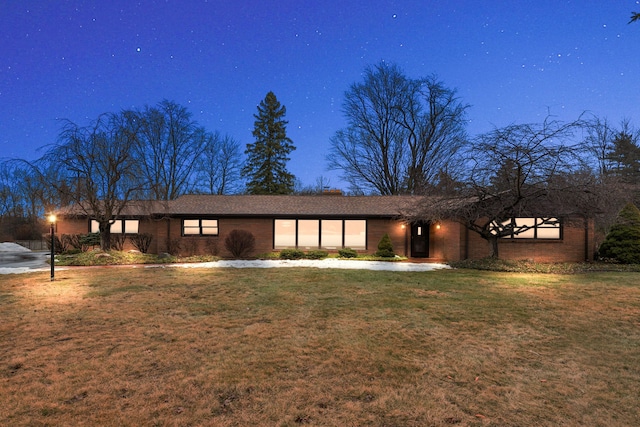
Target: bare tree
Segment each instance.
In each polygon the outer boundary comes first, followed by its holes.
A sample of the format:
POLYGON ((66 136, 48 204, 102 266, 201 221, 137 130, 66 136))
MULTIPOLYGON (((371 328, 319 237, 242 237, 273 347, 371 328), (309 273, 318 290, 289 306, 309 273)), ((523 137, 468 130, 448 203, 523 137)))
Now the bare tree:
POLYGON ((204 149, 198 159, 195 167, 196 179, 196 191, 206 194, 226 194, 235 193, 241 190, 242 184, 241 176, 240 172, 242 168, 242 161, 240 145, 235 139, 227 135, 221 136, 219 132, 206 134, 204 149))
POLYGON ((384 63, 365 69, 364 82, 352 85, 345 95, 343 110, 349 126, 338 131, 331 140, 332 150, 327 159, 331 169, 342 171, 343 177, 354 190, 374 192, 380 194, 423 193, 436 184, 441 172, 448 169, 452 173, 455 156, 466 141, 465 124, 466 105, 460 103, 454 90, 448 89, 434 77, 419 79, 408 79, 397 65, 391 65, 384 63))
POLYGON ((433 76, 413 82, 414 90, 417 96, 418 105, 412 103, 399 107, 402 117, 402 125, 407 131, 407 144, 409 148, 409 154, 405 192, 413 194, 423 194, 431 187, 438 184, 441 174, 455 175, 461 165, 457 156, 467 142, 466 127, 466 112, 468 105, 461 104, 456 95, 456 91, 447 88, 433 76))
MULTIPOLYGON (((297 181, 296 186, 295 193, 301 195, 320 195, 330 190, 330 179, 321 175, 322 176, 317 177, 314 184, 304 186, 301 181, 297 181)), ((341 194, 341 191, 338 191, 334 194, 341 194)))
POLYGON ((156 200, 171 200, 190 191, 192 186, 197 161, 205 150, 208 134, 193 120, 187 109, 171 101, 165 100, 154 107, 147 107, 142 111, 136 114, 139 126, 136 153, 140 162, 144 179, 149 183, 152 198, 156 200))
POLYGON ((606 118, 603 119, 595 116, 585 123, 585 130, 586 134, 584 142, 584 148, 589 156, 586 160, 587 164, 595 166, 594 172, 603 177, 609 175, 609 171, 611 166, 610 161, 610 154, 613 148, 613 141, 615 133, 615 129, 610 124, 606 118))
POLYGON ((43 219, 46 212, 51 211, 53 207, 59 205, 61 201, 57 192, 49 183, 57 180, 57 170, 53 168, 40 172, 29 163, 20 159, 8 159, 0 163, 0 223, 7 224, 4 234, 12 238, 27 239, 39 239, 43 229, 43 219))
POLYGON ((49 182, 81 212, 98 222, 102 250, 110 250, 111 244, 110 227, 129 203, 142 192, 140 165, 134 154, 134 148, 137 143, 137 122, 131 113, 124 112, 119 114, 103 114, 89 126, 82 127, 70 121, 66 121, 59 136, 58 142, 49 147, 44 156, 37 163, 42 181, 46 176, 44 171, 54 168, 59 171, 60 175, 57 180, 49 182))
POLYGON ((541 124, 510 125, 481 135, 474 140, 468 161, 469 172, 464 189, 455 193, 422 202, 416 212, 408 214, 409 219, 433 220, 450 219, 456 220, 472 231, 477 233, 489 243, 491 256, 498 257, 498 242, 501 238, 528 231, 526 227, 516 228, 512 218, 525 217, 540 217, 550 221, 556 221, 576 215, 581 216, 589 215, 596 206, 599 195, 594 174, 584 171, 577 159, 580 154, 580 145, 573 142, 574 133, 582 125, 581 121, 563 123, 547 119, 541 124))

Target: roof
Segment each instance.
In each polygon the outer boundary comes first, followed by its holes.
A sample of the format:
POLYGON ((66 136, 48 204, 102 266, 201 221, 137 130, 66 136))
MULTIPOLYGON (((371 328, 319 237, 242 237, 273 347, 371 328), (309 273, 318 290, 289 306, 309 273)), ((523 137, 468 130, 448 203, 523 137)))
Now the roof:
MULTIPOLYGON (((382 217, 391 218, 399 216, 403 209, 418 201, 415 197, 407 196, 382 196, 296 195, 184 195, 175 200, 163 202, 157 201, 132 201, 122 212, 121 216, 146 216, 150 215, 161 216, 255 216, 270 217, 279 216, 364 217, 382 217)), ((84 216, 82 210, 77 206, 70 206, 58 211, 62 215, 71 215, 84 216)))
POLYGON ((394 217, 400 215, 401 208, 412 202, 413 198, 406 196, 337 196, 265 195, 185 195, 169 203, 168 207, 165 213, 169 215, 204 215, 231 216, 329 216, 394 217))

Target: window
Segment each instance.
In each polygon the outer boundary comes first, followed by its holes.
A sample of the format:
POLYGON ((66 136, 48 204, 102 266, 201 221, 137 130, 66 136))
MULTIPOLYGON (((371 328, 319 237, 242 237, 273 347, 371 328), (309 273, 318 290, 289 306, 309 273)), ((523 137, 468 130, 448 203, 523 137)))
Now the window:
POLYGON ((299 220, 298 223, 298 233, 297 231, 298 239, 297 246, 300 248, 304 248, 308 249, 313 248, 317 248, 319 245, 319 220, 299 220))
POLYGON ((343 242, 343 220, 322 220, 322 224, 321 247, 327 249, 335 249, 342 248, 343 242))
POLYGON ((500 224, 494 223, 496 232, 508 232, 509 234, 503 238, 512 239, 536 239, 557 240, 561 239, 561 221, 557 218, 515 218, 505 221, 500 224))
POLYGON ((366 220, 344 220, 344 247, 349 247, 353 249, 366 249, 366 220))
POLYGON ((218 219, 184 219, 182 225, 182 236, 218 236, 218 219))
POLYGON ((274 248, 292 248, 296 247, 296 220, 275 220, 274 227, 274 248))
MULTIPOLYGON (((135 219, 127 219, 125 220, 116 220, 111 224, 110 231, 113 234, 137 234, 139 231, 139 220, 135 219)), ((91 220, 90 225, 90 233, 99 233, 99 223, 95 220, 91 220)))
POLYGON ((321 248, 326 249, 340 249, 344 247, 350 247, 354 249, 366 249, 366 220, 285 219, 274 219, 274 249, 290 248, 313 249, 321 248))

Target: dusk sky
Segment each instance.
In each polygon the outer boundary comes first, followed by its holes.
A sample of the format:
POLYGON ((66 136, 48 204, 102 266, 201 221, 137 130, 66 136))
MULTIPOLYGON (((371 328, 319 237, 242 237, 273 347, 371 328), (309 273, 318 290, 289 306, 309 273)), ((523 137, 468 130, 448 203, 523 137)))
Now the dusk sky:
POLYGON ((252 142, 253 114, 269 90, 287 107, 288 133, 296 148, 287 167, 305 185, 312 185, 320 175, 330 179, 333 187, 341 187, 337 172, 327 172, 325 157, 330 148, 330 137, 346 124, 341 109, 344 93, 354 82, 361 82, 364 68, 385 61, 399 65, 408 77, 417 78, 436 74, 448 87, 457 89, 461 101, 470 104, 468 132, 471 136, 491 130, 495 126, 542 121, 548 113, 563 121, 575 120, 585 110, 618 124, 624 117, 640 128, 640 22, 628 24, 632 11, 640 12, 640 0, 434 1, 385 1, 155 0, 140 1, 0 0, 0 157, 16 157, 32 160, 43 154, 36 149, 55 142, 64 118, 84 126, 103 113, 154 105, 166 98, 186 107, 205 129, 230 135, 244 146, 252 142))

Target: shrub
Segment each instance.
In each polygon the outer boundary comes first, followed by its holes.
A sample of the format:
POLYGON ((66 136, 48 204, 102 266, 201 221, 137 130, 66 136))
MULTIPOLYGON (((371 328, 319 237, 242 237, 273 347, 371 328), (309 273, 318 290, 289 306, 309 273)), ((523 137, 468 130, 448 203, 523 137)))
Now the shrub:
POLYGON ((142 253, 147 253, 151 243, 153 236, 148 233, 140 233, 142 234, 137 234, 130 236, 130 240, 133 246, 142 253))
POLYGON ((187 256, 191 256, 195 255, 198 251, 198 240, 197 238, 193 238, 189 237, 191 238, 184 238, 182 242, 182 250, 183 254, 187 256))
POLYGON ((305 257, 305 255, 303 251, 296 249, 283 249, 280 253, 279 258, 282 259, 291 259, 289 260, 301 259, 305 257))
POLYGON ((250 231, 234 229, 227 236, 224 243, 226 248, 234 258, 243 258, 248 256, 255 249, 255 238, 250 231))
POLYGON ((83 246, 80 242, 81 235, 79 234, 63 234, 61 237, 63 244, 67 246, 66 252, 69 252, 70 250, 68 247, 70 247, 79 251, 84 251, 83 246))
POLYGON ((177 238, 167 238, 166 242, 167 252, 168 253, 172 255, 178 255, 181 249, 182 243, 181 245, 181 240, 177 238))
POLYGON ((79 242, 81 246, 84 251, 88 250, 89 247, 93 247, 100 246, 101 239, 99 233, 90 233, 82 235, 81 235, 79 239, 79 242))
POLYGON ((305 257, 308 259, 312 259, 316 260, 321 259, 328 257, 328 252, 323 250, 311 250, 306 253, 305 257))
MULTIPOLYGON (((65 240, 58 235, 54 235, 54 253, 59 254, 63 253, 67 250, 67 246, 65 240)), ((51 234, 46 234, 42 236, 46 243, 48 251, 51 251, 51 234)))
POLYGON ((381 257, 395 257, 395 253, 389 235, 385 234, 381 239, 378 245, 378 249, 375 254, 376 256, 381 257))
POLYGON ((338 253, 341 258, 356 258, 358 255, 356 251, 354 249, 350 248, 339 249, 338 253))
POLYGON ((122 251, 127 237, 125 234, 111 234, 111 238, 110 239, 112 248, 118 251, 122 251))
POLYGON ((601 258, 610 259, 625 264, 636 264, 640 263, 640 210, 632 204, 627 204, 620 213, 616 222, 600 247, 599 254, 601 258))
POLYGON ((205 249, 206 253, 214 256, 218 256, 219 252, 218 238, 216 237, 210 237, 205 239, 205 249))

